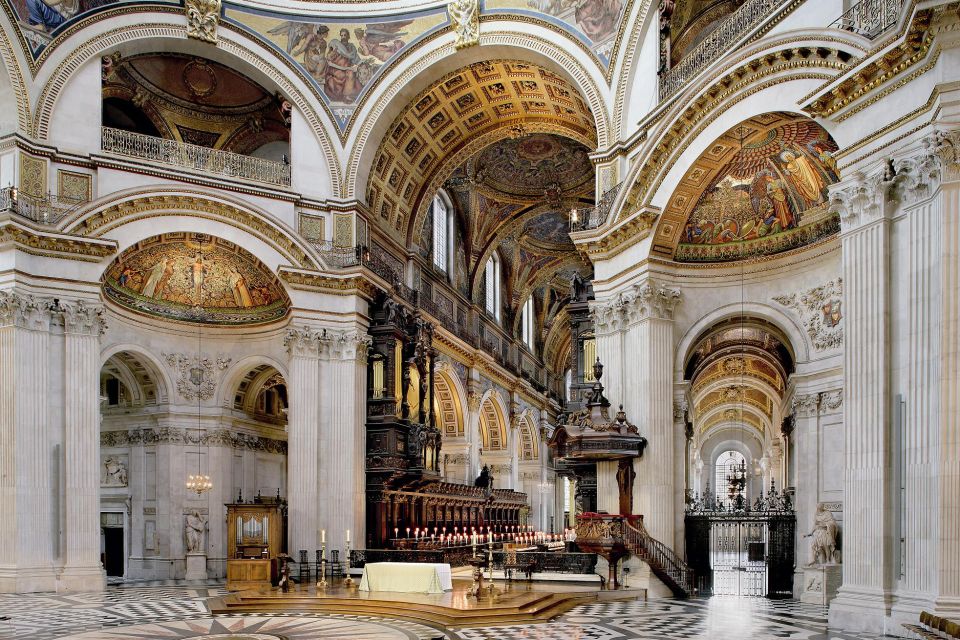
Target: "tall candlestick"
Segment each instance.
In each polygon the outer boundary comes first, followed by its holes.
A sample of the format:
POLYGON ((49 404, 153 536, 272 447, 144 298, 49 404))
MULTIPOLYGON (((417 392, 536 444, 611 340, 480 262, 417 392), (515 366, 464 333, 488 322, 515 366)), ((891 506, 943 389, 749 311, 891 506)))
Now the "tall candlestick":
POLYGON ((325 529, 321 529, 321 544, 324 544, 325 542, 325 529))

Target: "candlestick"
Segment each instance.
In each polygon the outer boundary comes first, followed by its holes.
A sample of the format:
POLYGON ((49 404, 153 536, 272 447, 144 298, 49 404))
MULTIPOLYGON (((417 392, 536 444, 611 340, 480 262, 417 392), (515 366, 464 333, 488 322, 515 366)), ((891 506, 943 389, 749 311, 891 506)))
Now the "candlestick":
POLYGON ((317 589, 325 589, 327 585, 326 577, 326 568, 325 545, 325 531, 322 530, 321 535, 321 558, 320 565, 318 568, 318 572, 320 573, 319 580, 317 584, 317 589))

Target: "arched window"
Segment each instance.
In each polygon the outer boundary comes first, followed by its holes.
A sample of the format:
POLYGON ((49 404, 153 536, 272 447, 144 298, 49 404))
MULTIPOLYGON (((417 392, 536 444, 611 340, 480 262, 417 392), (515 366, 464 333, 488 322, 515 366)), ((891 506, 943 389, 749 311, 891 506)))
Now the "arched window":
POLYGON ((532 353, 534 350, 534 331, 535 321, 533 297, 529 296, 523 306, 521 312, 521 337, 523 342, 532 353))
POLYGON ((495 251, 488 261, 485 268, 485 282, 486 296, 485 305, 486 311, 492 315, 496 320, 500 321, 501 293, 501 263, 498 255, 495 251))
POLYGON ((432 242, 433 265, 449 275, 452 271, 451 262, 455 253, 453 245, 454 235, 453 230, 453 211, 447 200, 444 193, 438 191, 431 204, 431 209, 433 225, 432 242))
POLYGON ((722 502, 726 508, 730 508, 734 505, 737 494, 741 493, 745 501, 749 504, 745 482, 745 457, 740 452, 733 450, 727 450, 718 456, 715 463, 715 492, 718 502, 722 502))

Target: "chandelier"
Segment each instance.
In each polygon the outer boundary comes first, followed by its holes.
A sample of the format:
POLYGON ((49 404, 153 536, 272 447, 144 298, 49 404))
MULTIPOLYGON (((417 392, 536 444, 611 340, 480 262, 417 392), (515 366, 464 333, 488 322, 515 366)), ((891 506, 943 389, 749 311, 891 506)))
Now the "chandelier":
POLYGON ((198 337, 198 346, 196 366, 190 369, 190 381, 197 386, 197 467, 197 473, 188 475, 185 488, 195 493, 199 497, 214 487, 208 474, 203 474, 201 469, 202 461, 201 445, 202 441, 202 394, 200 390, 205 374, 202 364, 202 320, 204 313, 202 302, 206 269, 203 259, 202 247, 204 236, 198 234, 198 252, 192 270, 197 299, 194 310, 197 317, 198 337))

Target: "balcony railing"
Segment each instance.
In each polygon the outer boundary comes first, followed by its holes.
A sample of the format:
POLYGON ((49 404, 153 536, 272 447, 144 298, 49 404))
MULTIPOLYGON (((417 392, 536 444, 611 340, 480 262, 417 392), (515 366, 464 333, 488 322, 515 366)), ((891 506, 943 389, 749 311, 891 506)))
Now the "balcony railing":
POLYGON ((856 33, 869 39, 873 39, 897 23, 904 0, 860 0, 829 26, 856 33))
POLYGON ((758 27, 779 9, 792 0, 747 0, 692 50, 685 55, 678 63, 661 76, 659 91, 660 100, 664 100, 682 88, 714 61, 729 52, 735 45, 758 27))
POLYGON ((135 158, 217 175, 246 180, 251 180, 271 185, 291 186, 291 167, 285 163, 200 146, 108 127, 102 127, 101 143, 104 151, 135 158))
POLYGON ((598 202, 595 206, 590 208, 576 209, 576 217, 571 212, 570 231, 574 232, 597 228, 604 224, 608 218, 612 209, 612 205, 624 182, 620 182, 602 194, 598 202))
POLYGON ((15 187, 7 187, 0 190, 0 211, 8 211, 42 224, 55 224, 84 204, 86 200, 79 200, 61 199, 49 193, 42 196, 30 195, 15 187))

